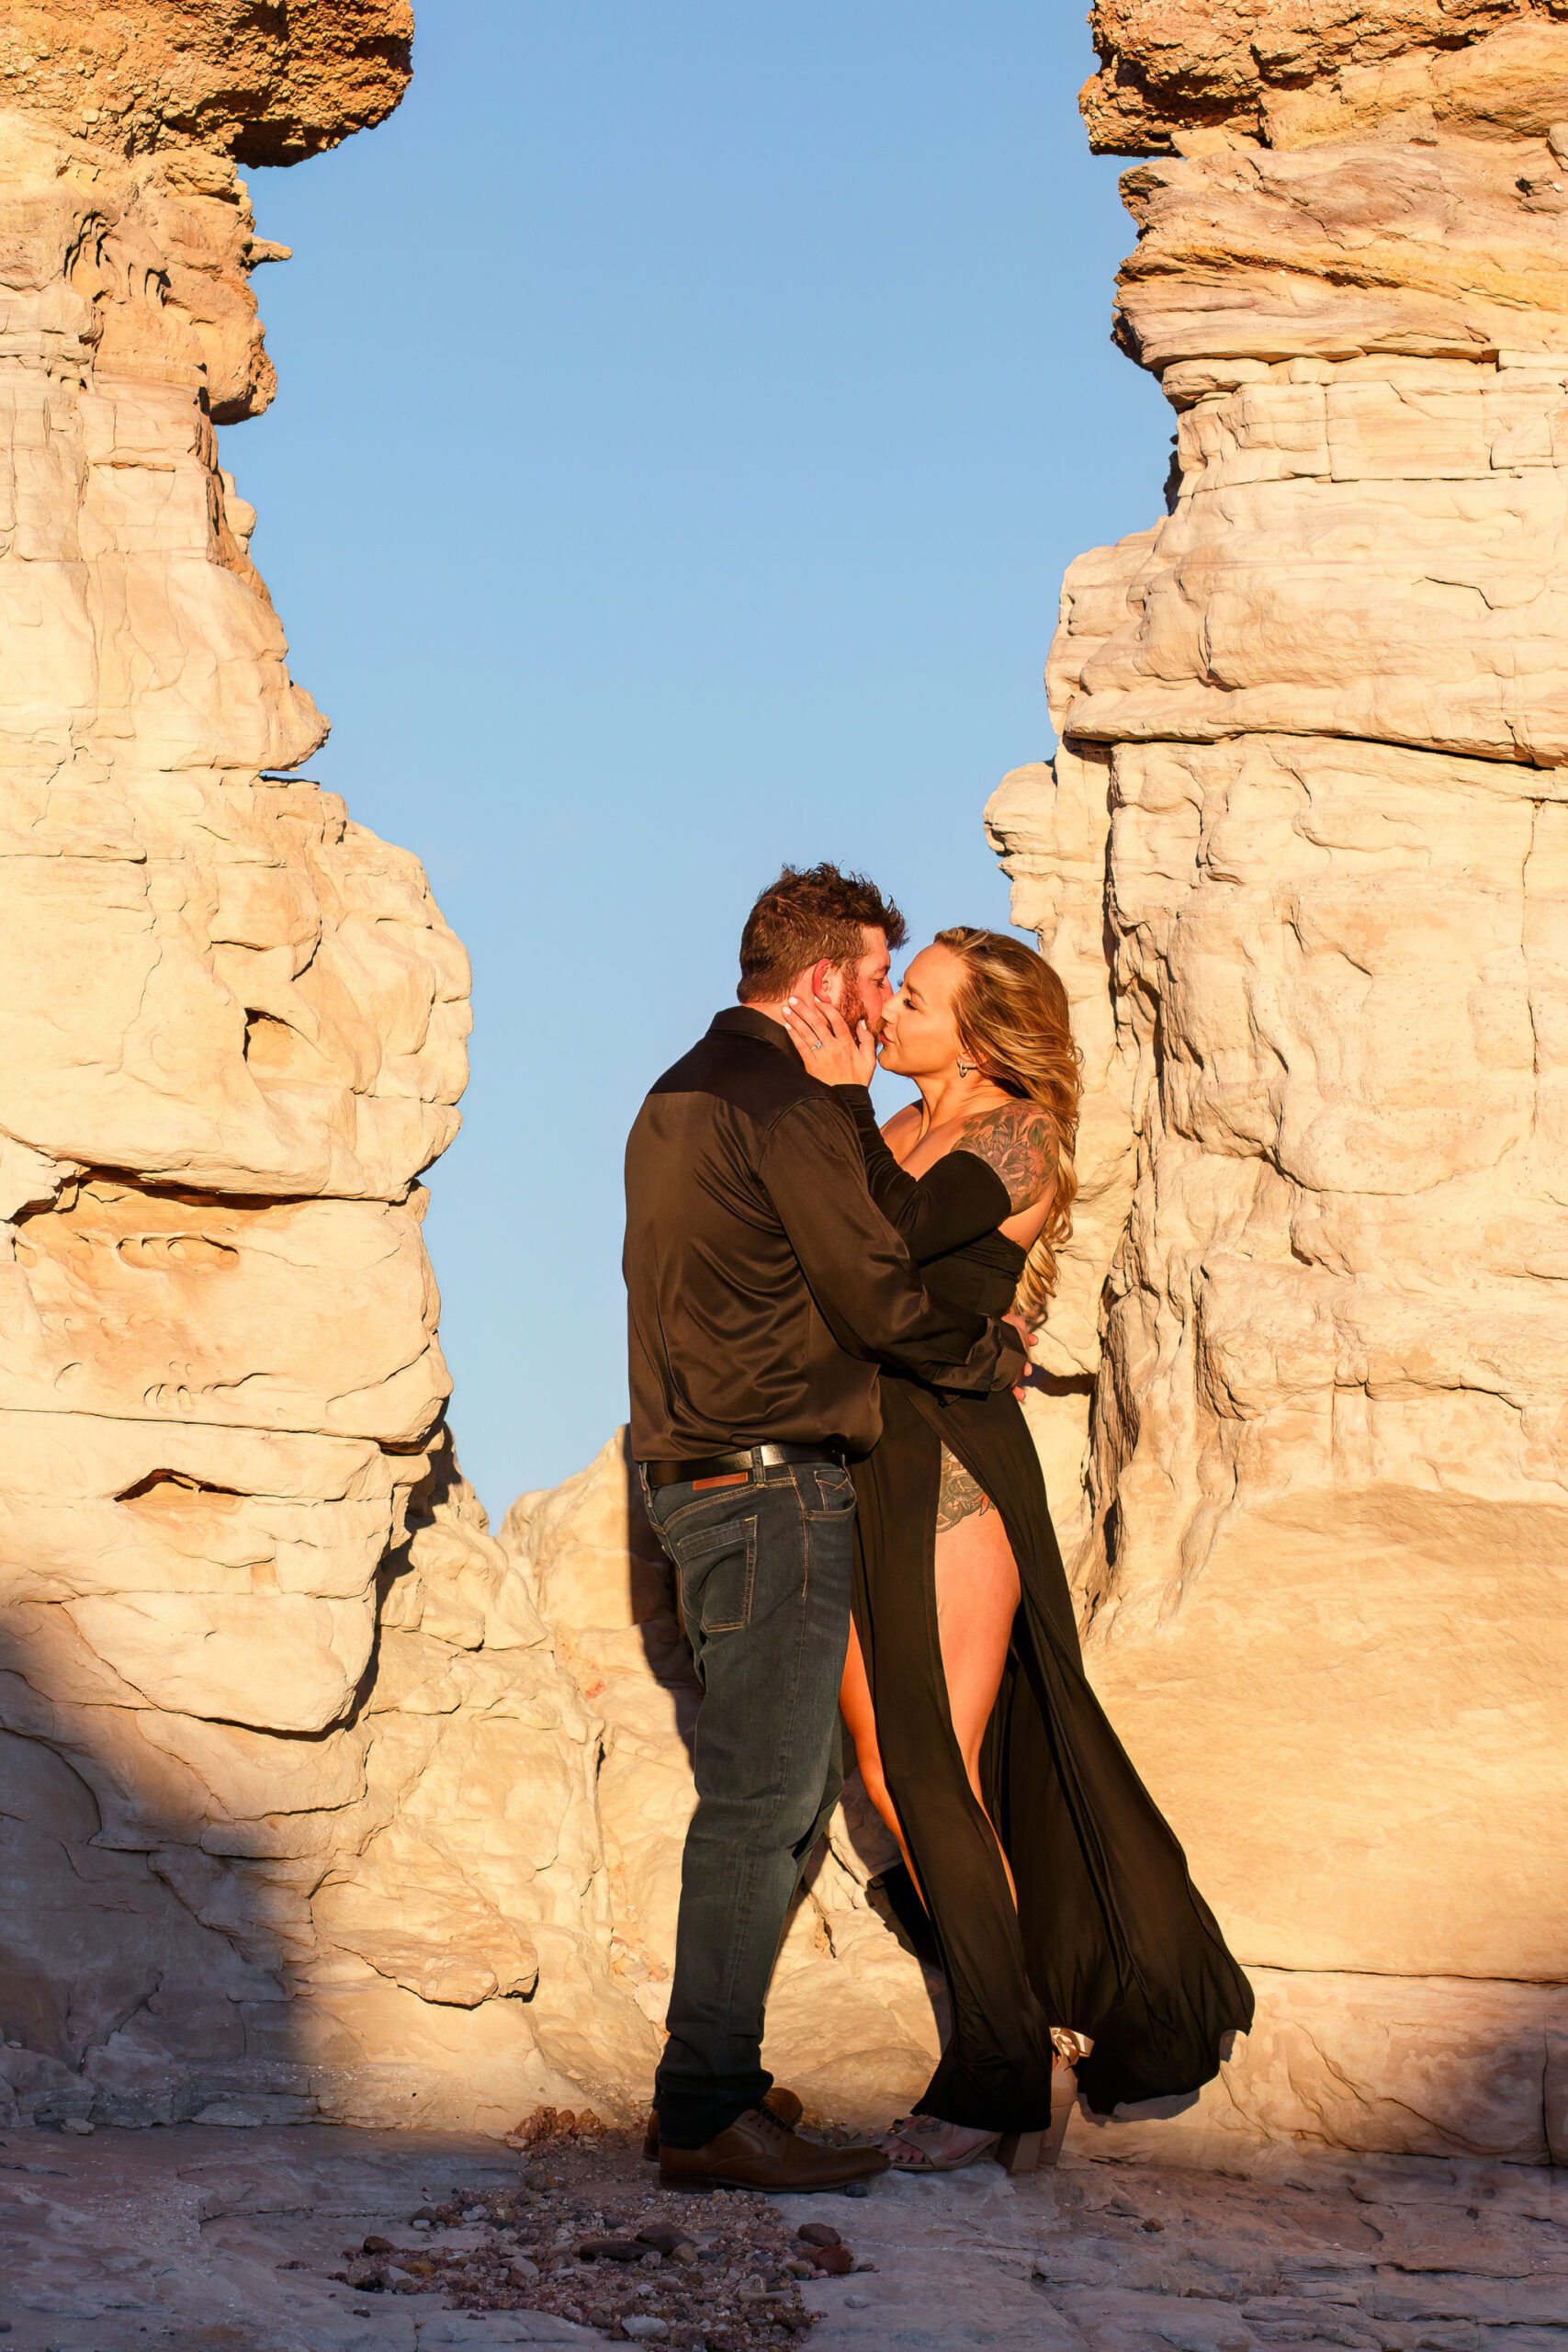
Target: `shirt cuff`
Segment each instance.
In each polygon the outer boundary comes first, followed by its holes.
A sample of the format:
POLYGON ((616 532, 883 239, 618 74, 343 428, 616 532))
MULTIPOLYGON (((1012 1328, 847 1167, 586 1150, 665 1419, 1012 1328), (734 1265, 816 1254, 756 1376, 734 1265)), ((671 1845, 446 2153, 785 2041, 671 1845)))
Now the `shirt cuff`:
POLYGON ((834 1084, 830 1090, 852 1118, 859 1128, 871 1130, 881 1136, 869 1088, 854 1082, 834 1084))

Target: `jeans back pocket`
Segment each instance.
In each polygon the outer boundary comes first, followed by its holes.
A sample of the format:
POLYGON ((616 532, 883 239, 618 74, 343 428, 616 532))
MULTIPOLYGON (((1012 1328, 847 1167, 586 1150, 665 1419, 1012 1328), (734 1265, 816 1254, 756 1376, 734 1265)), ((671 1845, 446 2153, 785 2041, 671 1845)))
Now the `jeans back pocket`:
POLYGON ((673 1539, 680 1576, 682 1616, 688 1628, 696 1627, 705 1635, 741 1630, 750 1623, 756 1568, 757 1517, 753 1514, 673 1539))

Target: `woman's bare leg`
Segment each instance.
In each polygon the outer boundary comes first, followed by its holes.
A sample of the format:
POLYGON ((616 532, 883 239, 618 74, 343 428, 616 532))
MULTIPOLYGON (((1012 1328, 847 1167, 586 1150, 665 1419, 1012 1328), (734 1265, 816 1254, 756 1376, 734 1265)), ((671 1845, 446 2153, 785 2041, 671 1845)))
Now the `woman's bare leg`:
MULTIPOLYGON (((884 1773, 869 1682, 856 1630, 852 1626, 840 1690, 840 1712, 854 1744, 857 1760, 868 1797, 896 1839, 918 1893, 919 1883, 884 1773)), ((885 2153, 901 2168, 919 2168, 920 2155, 942 2164, 994 2135, 964 2131, 928 2116, 903 2119, 882 2143, 885 2153)))
POLYGON ((875 1724, 874 1711, 858 1633, 852 1623, 840 1690, 840 1712, 852 1740, 863 1781, 873 1805, 896 1839, 918 1892, 919 1882, 896 1808, 886 1786, 875 1724))

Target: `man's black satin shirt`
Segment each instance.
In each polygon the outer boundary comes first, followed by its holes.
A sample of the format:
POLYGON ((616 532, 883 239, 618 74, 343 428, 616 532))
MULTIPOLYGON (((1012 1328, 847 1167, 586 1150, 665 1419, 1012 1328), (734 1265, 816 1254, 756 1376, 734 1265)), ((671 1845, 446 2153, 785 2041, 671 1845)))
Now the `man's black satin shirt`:
POLYGON ((936 1386, 977 1394, 1010 1384, 1022 1372, 1022 1346, 1011 1328, 938 1302, 926 1290, 905 1245, 871 1200, 856 1126, 839 1093, 810 1077, 783 1025, 745 1006, 720 1012, 705 1037, 655 1084, 627 1142, 625 1273, 628 1294, 632 1454, 640 1461, 690 1461, 762 1442, 804 1442, 840 1439, 854 1455, 870 1451, 881 1433, 876 1359, 888 1357, 936 1386))

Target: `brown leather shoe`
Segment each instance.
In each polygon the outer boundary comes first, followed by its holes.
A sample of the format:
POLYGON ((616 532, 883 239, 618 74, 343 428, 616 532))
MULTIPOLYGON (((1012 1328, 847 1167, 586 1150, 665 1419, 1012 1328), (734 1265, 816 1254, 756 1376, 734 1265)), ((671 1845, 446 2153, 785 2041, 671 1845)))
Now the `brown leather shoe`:
POLYGON ((766 2109, 751 2109, 704 2147, 689 2150, 660 2144, 660 2186, 705 2189, 716 2188, 761 2188, 775 2193, 819 2191, 878 2175, 887 2168, 883 2151, 873 2147, 829 2147, 801 2138, 766 2109))
MULTIPOLYGON (((787 2127, 792 2129, 798 2124, 804 2112, 802 2100, 792 2091, 775 2084, 765 2096, 763 2105, 787 2127)), ((660 2154, 658 2111, 654 2107, 649 2111, 643 2146, 643 2155, 646 2161, 658 2162, 660 2154)))

